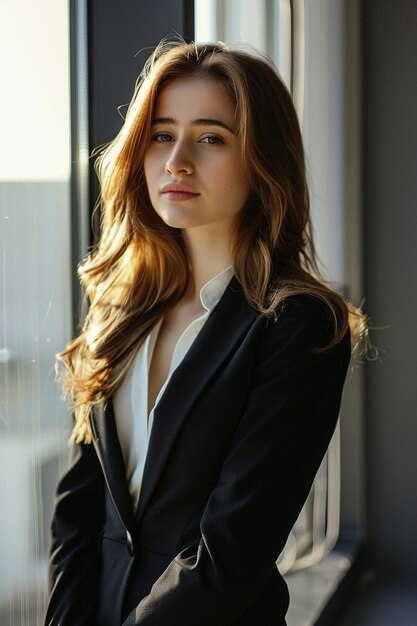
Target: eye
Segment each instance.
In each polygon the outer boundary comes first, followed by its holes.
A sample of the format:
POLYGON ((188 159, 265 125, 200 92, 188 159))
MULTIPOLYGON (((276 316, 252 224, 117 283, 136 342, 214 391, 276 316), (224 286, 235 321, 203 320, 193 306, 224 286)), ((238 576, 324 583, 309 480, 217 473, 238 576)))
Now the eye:
POLYGON ((215 145, 222 144, 224 143, 223 139, 219 136, 214 134, 207 134, 200 138, 200 143, 203 143, 211 145, 215 145))
POLYGON ((154 141, 162 143, 173 141, 173 137, 169 134, 164 132, 161 132, 154 134, 151 138, 152 141, 154 141))

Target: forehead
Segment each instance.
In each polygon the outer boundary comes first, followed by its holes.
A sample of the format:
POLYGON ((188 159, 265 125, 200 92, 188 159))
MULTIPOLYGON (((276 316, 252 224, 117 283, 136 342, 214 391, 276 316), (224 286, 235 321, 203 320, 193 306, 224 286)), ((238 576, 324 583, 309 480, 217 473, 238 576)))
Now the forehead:
POLYGON ((235 107, 228 94, 225 87, 218 81, 210 77, 192 77, 176 79, 163 86, 158 96, 154 116, 159 117, 169 117, 179 121, 184 121, 196 119, 219 119, 227 124, 233 125, 235 117, 235 107))

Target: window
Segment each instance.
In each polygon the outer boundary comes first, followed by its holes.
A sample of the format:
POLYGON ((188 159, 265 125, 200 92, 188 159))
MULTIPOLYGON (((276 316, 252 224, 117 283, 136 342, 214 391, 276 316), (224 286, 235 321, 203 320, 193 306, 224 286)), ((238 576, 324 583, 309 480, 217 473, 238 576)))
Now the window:
POLYGON ((45 595, 47 549, 49 540, 48 529, 56 480, 67 458, 68 418, 58 389, 54 382, 54 355, 70 339, 72 316, 71 287, 70 133, 69 46, 68 3, 47 0, 34 6, 30 0, 1 2, 0 33, 1 56, 8 61, 3 64, 0 127, 2 158, 0 165, 0 237, 1 259, 0 288, 0 498, 7 515, 3 519, 0 537, 0 561, 3 567, 0 582, 0 624, 42 622, 45 595))

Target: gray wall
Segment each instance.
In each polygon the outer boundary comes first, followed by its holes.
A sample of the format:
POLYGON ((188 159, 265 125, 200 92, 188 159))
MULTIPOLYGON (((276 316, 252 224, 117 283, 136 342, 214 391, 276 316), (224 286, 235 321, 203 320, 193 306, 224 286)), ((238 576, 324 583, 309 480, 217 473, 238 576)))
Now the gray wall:
POLYGON ((376 326, 390 326, 373 334, 374 342, 382 347, 381 362, 366 365, 368 497, 369 542, 375 562, 389 571, 417 572, 417 287, 417 134, 415 118, 417 114, 417 2, 413 0, 369 0, 363 3, 363 107, 364 149, 363 192, 365 281, 366 309, 376 326))

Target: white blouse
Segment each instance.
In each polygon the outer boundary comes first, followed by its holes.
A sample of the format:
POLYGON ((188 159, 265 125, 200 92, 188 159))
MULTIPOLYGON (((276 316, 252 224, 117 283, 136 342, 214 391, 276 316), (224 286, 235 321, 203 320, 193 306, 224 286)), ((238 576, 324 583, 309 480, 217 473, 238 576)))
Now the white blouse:
POLYGON ((133 506, 136 510, 139 498, 143 473, 155 409, 167 386, 172 374, 181 362, 212 311, 218 303, 233 275, 232 267, 228 267, 210 280, 201 288, 200 299, 205 311, 201 316, 191 322, 181 335, 176 344, 167 377, 159 392, 149 416, 147 411, 148 403, 148 377, 153 351, 161 324, 158 323, 144 341, 124 381, 113 397, 113 405, 118 435, 124 459, 128 484, 133 506))

